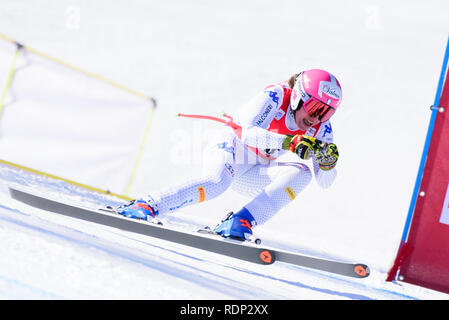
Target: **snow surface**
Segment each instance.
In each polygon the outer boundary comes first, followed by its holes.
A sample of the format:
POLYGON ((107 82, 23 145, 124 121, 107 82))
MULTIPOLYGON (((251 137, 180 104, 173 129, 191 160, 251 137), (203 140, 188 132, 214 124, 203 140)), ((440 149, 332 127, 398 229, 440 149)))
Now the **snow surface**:
MULTIPOLYGON (((62 182, 40 177, 4 166, 0 167, 0 298, 5 299, 412 299, 449 299, 448 295, 403 283, 385 283, 385 279, 398 247, 409 205, 430 116, 429 107, 433 102, 449 29, 449 1, 322 1, 318 2, 288 1, 105 1, 40 1, 37 7, 33 1, 3 0, 0 16, 0 32, 42 51, 156 97, 159 105, 133 193, 137 197, 157 188, 176 183, 201 171, 201 159, 192 155, 204 144, 211 125, 174 117, 175 112, 218 114, 223 111, 231 114, 268 83, 283 80, 301 69, 319 67, 332 71, 342 81, 344 102, 333 121, 336 141, 341 151, 338 180, 331 189, 322 191, 314 183, 290 206, 256 231, 266 244, 317 255, 367 263, 371 266, 372 276, 361 280, 347 278, 278 263, 268 266, 261 266, 139 235, 65 217, 26 206, 11 199, 6 190, 6 185, 21 185, 94 207, 109 203, 117 203, 117 199, 82 190, 62 182), (166 142, 173 143, 180 133, 187 137, 186 162, 176 161, 166 142)), ((181 228, 191 228, 214 223, 230 210, 239 209, 248 199, 229 191, 220 198, 197 206, 187 207, 163 219, 181 228)))

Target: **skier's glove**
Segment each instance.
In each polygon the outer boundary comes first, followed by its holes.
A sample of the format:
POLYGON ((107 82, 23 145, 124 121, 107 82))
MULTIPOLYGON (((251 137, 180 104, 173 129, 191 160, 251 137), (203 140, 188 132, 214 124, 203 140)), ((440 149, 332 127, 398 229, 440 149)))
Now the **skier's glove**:
POLYGON ((334 143, 322 143, 322 144, 315 154, 316 154, 317 161, 319 166, 321 170, 325 170, 325 171, 333 169, 335 167, 339 157, 339 155, 337 147, 334 143))
POLYGON ((306 160, 310 158, 318 149, 321 142, 315 138, 303 135, 296 135, 294 136, 290 135, 286 135, 283 144, 283 149, 292 151, 298 155, 302 159, 306 160))
POLYGON ((335 167, 337 161, 339 156, 338 150, 336 145, 332 143, 326 143, 319 140, 313 137, 302 135, 286 135, 283 144, 283 149, 291 151, 299 155, 298 156, 302 159, 306 160, 311 158, 314 153, 315 155, 320 169, 327 171, 335 167))

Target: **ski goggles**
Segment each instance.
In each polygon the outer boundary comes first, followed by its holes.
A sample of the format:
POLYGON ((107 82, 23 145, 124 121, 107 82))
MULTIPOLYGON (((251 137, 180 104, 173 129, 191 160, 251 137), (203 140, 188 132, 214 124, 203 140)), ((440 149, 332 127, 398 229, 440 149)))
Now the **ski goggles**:
POLYGON ((303 107, 306 112, 312 117, 318 117, 319 122, 324 122, 330 119, 333 114, 335 113, 336 109, 333 107, 326 104, 311 96, 310 95, 307 101, 303 102, 303 107))

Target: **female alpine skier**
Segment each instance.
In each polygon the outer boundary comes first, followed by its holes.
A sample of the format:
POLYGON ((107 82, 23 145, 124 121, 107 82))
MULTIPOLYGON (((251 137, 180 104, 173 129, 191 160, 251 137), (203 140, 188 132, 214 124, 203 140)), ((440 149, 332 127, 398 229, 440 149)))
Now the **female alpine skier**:
POLYGON ((312 171, 306 164, 299 162, 280 162, 275 159, 284 152, 294 152, 303 160, 312 160, 315 179, 321 187, 328 188, 336 178, 336 165, 339 155, 337 147, 333 142, 333 135, 330 119, 340 105, 342 98, 341 86, 335 76, 325 70, 311 69, 292 76, 288 81, 268 86, 241 109, 235 121, 229 116, 226 123, 231 129, 222 142, 214 146, 212 151, 213 159, 202 177, 155 192, 117 208, 117 212, 127 217, 141 219, 150 219, 176 210, 183 206, 198 203, 215 198, 232 186, 234 190, 255 196, 238 211, 230 213, 212 230, 225 237, 249 240, 253 235, 252 229, 257 225, 262 225, 298 196, 312 180, 312 171))

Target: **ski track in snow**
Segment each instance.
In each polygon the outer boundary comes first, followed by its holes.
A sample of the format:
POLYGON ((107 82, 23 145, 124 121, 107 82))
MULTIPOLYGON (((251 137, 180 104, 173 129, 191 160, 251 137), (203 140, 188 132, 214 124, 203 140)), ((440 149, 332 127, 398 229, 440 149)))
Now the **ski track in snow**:
MULTIPOLYGON (((358 300, 381 299, 420 299, 419 295, 409 294, 383 288, 381 283, 371 284, 369 279, 376 275, 377 270, 372 270, 372 275, 366 280, 354 280, 309 269, 277 263, 271 266, 261 266, 148 237, 131 233, 62 216, 27 206, 9 198, 4 190, 0 210, 0 227, 3 231, 3 237, 1 259, 17 258, 18 253, 14 248, 20 247, 24 252, 22 258, 25 264, 43 259, 40 249, 58 263, 24 267, 25 278, 0 267, 0 296, 10 299, 78 299, 83 297, 105 299, 113 298, 126 299, 170 299, 175 298, 212 299, 353 299, 358 300), (91 269, 98 263, 105 265, 101 270, 104 274, 113 273, 122 283, 115 284, 125 290, 117 292, 103 289, 109 285, 110 277, 96 279, 97 283, 93 282, 91 269), (73 268, 79 283, 72 288, 54 283, 60 276, 60 270, 73 268), (140 276, 148 282, 148 287, 140 294, 129 288, 135 284, 135 278, 140 276), (161 297, 158 285, 153 293, 151 282, 158 278, 164 279, 165 292, 161 297), (39 238, 39 249, 27 248, 27 244, 39 238), (45 277, 49 278, 49 284, 37 281, 42 272, 46 272, 45 277), (69 258, 57 256, 62 250, 69 250, 69 258), (89 282, 90 294, 80 287, 89 282), (105 262, 95 261, 98 254, 105 262), (6 239, 14 234, 15 240, 6 239), (135 273, 132 277, 128 280, 129 273, 135 273), (85 261, 78 255, 85 255, 85 261), (51 279, 54 272, 56 279, 51 279)), ((30 183, 34 179, 28 179, 27 186, 44 191, 53 196, 61 191, 60 184, 56 189, 53 182, 46 184, 46 179, 42 178, 30 183)), ((63 189, 67 199, 84 203, 85 193, 66 185, 63 189)), ((87 196, 93 207, 101 205, 104 201, 105 196, 97 196, 93 193, 87 196)), ((173 216, 172 223, 178 227, 189 228, 192 223, 173 216)), ((3 185, 16 184, 22 179, 11 179, 10 169, 5 169, 8 173, 3 185)))

